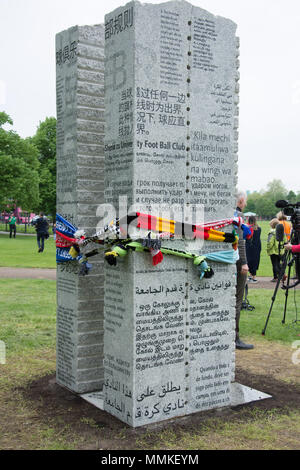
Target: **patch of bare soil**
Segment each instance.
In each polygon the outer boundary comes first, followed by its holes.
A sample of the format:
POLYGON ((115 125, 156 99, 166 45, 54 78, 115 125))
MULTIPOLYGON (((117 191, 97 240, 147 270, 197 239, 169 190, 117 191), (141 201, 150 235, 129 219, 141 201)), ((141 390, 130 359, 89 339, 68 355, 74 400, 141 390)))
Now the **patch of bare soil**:
POLYGON ((40 422, 52 426, 56 418, 65 425, 69 425, 74 436, 79 436, 83 439, 78 449, 124 449, 129 450, 138 448, 136 440, 147 433, 147 441, 149 446, 149 433, 155 435, 154 430, 172 429, 174 433, 180 430, 193 432, 211 418, 218 418, 218 420, 248 420, 254 407, 263 410, 274 410, 278 413, 286 413, 290 410, 300 410, 300 365, 293 364, 292 359, 293 350, 283 345, 266 342, 259 342, 252 351, 237 351, 236 360, 236 381, 242 384, 272 395, 272 398, 239 406, 203 412, 136 429, 131 428, 105 412, 94 407, 76 395, 56 384, 54 375, 44 377, 31 383, 29 387, 20 390, 23 396, 38 414, 40 422))

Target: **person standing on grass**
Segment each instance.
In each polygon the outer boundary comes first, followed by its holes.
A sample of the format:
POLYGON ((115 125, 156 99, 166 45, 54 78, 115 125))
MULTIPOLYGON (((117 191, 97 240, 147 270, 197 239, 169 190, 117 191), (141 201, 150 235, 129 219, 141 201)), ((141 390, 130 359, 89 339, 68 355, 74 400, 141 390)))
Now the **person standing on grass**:
POLYGON ((256 273, 259 267, 261 250, 261 228, 257 224, 256 217, 250 216, 248 220, 248 223, 253 230, 253 236, 248 240, 246 240, 246 249, 247 261, 250 275, 248 281, 251 282, 258 282, 256 278, 256 273))
MULTIPOLYGON (((237 230, 239 239, 238 243, 239 259, 236 264, 237 275, 236 282, 236 336, 235 341, 236 345, 236 349, 249 350, 255 347, 251 344, 247 344, 242 341, 239 336, 239 329, 240 315, 245 286, 247 281, 248 269, 245 241, 243 237, 243 232, 241 226, 237 230)), ((247 203, 247 195, 243 192, 239 192, 236 199, 237 205, 235 213, 235 216, 242 218, 244 209, 247 203)))
POLYGON ((13 212, 12 212, 8 220, 10 230, 10 234, 9 237, 12 238, 12 233, 15 239, 16 237, 16 217, 15 217, 13 212))
POLYGON ((270 257, 271 262, 272 264, 273 274, 273 278, 270 282, 277 282, 278 277, 280 272, 280 264, 279 245, 276 239, 276 226, 280 223, 278 219, 276 218, 275 218, 270 221, 270 226, 271 228, 268 234, 267 243, 267 253, 270 257))
POLYGON ((286 238, 287 242, 291 241, 290 240, 291 234, 291 225, 287 220, 287 216, 284 215, 282 211, 280 211, 276 216, 276 217, 281 225, 282 224, 284 228, 284 234, 286 238))
POLYGON ((38 219, 37 219, 35 224, 36 228, 37 236, 38 252, 43 252, 44 250, 44 241, 49 238, 49 235, 48 231, 49 225, 47 220, 43 212, 41 212, 38 219))

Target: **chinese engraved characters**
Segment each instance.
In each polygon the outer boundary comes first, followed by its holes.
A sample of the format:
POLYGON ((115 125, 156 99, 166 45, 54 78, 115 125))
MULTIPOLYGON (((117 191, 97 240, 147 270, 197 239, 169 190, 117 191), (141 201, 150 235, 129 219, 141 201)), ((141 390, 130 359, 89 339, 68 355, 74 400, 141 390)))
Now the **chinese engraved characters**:
POLYGON ((119 137, 124 137, 132 134, 133 124, 133 102, 132 89, 131 87, 122 91, 121 96, 121 101, 119 104, 119 137))
POLYGON ((183 114, 183 106, 186 100, 186 94, 179 92, 170 94, 168 91, 141 87, 137 87, 136 92, 137 125, 136 130, 137 135, 150 134, 147 129, 147 125, 153 125, 157 124, 165 126, 185 126, 185 117, 183 114))
POLYGON ((105 39, 108 39, 113 36, 133 26, 133 7, 130 8, 125 10, 111 19, 105 23, 105 39))
POLYGON ((71 43, 66 45, 62 48, 57 51, 56 54, 56 63, 57 65, 61 65, 67 62, 73 63, 78 53, 78 41, 72 41, 71 43))

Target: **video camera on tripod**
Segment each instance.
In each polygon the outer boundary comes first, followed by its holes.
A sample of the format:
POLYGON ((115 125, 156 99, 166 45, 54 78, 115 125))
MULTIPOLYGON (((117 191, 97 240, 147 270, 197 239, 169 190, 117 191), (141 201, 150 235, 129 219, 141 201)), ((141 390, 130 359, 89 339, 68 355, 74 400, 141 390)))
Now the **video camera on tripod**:
POLYGON ((290 217, 290 218, 292 225, 292 230, 293 240, 291 237, 291 243, 294 244, 299 244, 300 242, 300 202, 297 202, 293 204, 285 200, 280 200, 275 203, 276 207, 282 209, 283 214, 286 216, 290 217))
MULTIPOLYGON (((262 334, 264 336, 279 286, 285 275, 286 268, 288 267, 287 282, 285 286, 283 283, 282 287, 285 291, 285 303, 282 323, 285 323, 287 304, 289 289, 296 287, 300 282, 300 258, 298 253, 294 254, 290 251, 285 250, 283 255, 281 256, 280 269, 270 308, 262 334), (293 265, 295 266, 296 276, 296 282, 290 285, 291 271, 293 265)), ((278 208, 282 209, 283 214, 289 217, 292 224, 292 229, 290 243, 293 245, 300 245, 300 202, 292 204, 285 200, 278 200, 275 205, 278 208)), ((281 223, 276 226, 276 239, 279 244, 279 256, 282 248, 284 250, 284 227, 281 223)))
MULTIPOLYGON (((292 224, 292 229, 290 242, 292 245, 296 245, 300 244, 300 201, 293 204, 285 200, 280 200, 275 203, 276 207, 282 209, 283 214, 290 217, 290 220, 292 224)), ((289 267, 289 263, 295 264, 295 267, 297 282, 290 286, 288 281, 287 286, 283 286, 283 288, 287 289, 295 287, 296 285, 300 283, 300 259, 299 254, 296 254, 288 256, 288 253, 285 254, 287 258, 286 263, 289 267), (292 258, 291 260, 287 259, 290 257, 292 258)), ((279 243, 279 255, 280 253, 280 249, 285 246, 283 245, 284 237, 284 229, 282 224, 278 224, 276 228, 276 239, 279 243)), ((283 254, 282 261, 283 265, 285 261, 285 257, 283 254)))

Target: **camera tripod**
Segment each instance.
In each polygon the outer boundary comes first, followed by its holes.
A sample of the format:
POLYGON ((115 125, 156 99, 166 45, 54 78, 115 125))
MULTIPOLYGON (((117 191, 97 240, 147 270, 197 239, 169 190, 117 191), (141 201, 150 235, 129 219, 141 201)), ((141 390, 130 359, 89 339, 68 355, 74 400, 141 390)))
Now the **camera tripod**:
POLYGON ((266 335, 265 334, 268 323, 272 310, 276 297, 280 284, 284 277, 287 266, 288 268, 288 272, 286 281, 287 281, 285 286, 283 283, 282 287, 285 291, 285 300, 284 311, 283 315, 282 324, 285 324, 286 317, 286 313, 288 297, 289 289, 293 288, 300 283, 299 276, 299 266, 298 268, 299 259, 297 254, 294 254, 290 251, 285 251, 282 257, 281 265, 280 270, 277 281, 272 298, 272 300, 268 315, 266 321, 265 325, 262 331, 262 335, 266 335), (296 268, 297 281, 290 286, 291 273, 291 269, 294 264, 296 268))

